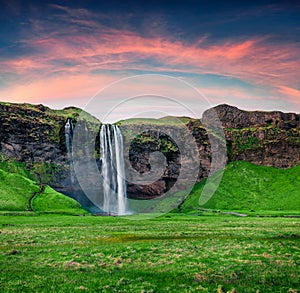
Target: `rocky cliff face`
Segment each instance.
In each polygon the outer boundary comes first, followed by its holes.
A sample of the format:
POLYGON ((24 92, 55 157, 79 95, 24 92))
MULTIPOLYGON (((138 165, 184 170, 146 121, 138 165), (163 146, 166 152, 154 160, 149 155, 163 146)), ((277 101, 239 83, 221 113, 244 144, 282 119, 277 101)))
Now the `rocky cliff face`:
MULTIPOLYGON (((181 135, 178 129, 184 125, 190 132, 197 145, 198 154, 193 158, 189 157, 187 163, 192 165, 195 160, 199 161, 197 180, 205 179, 213 169, 218 170, 222 165, 218 166, 218 161, 222 161, 221 154, 214 154, 215 158, 214 167, 212 163, 212 140, 217 141, 217 145, 222 145, 222 137, 203 125, 207 120, 211 120, 210 116, 211 112, 216 113, 221 123, 220 128, 223 129, 227 152, 226 157, 227 162, 239 160, 244 160, 259 165, 272 166, 280 168, 288 168, 300 164, 300 115, 294 113, 270 112, 255 111, 251 112, 242 110, 228 105, 220 105, 211 110, 206 111, 202 120, 186 118, 178 118, 179 123, 169 123, 163 119, 159 123, 145 120, 148 128, 153 127, 154 131, 145 133, 137 139, 133 140, 129 154, 131 165, 137 172, 143 173, 151 171, 150 152, 160 152, 164 154, 166 159, 166 166, 161 178, 152 184, 146 185, 128 184, 128 191, 129 197, 136 197, 145 198, 158 196, 166 193, 173 185, 182 170, 182 156, 175 143, 191 144, 191 139, 181 135), (174 140, 164 133, 170 132, 174 140)), ((123 121, 124 135, 131 132, 140 133, 145 127, 142 121, 123 121)), ((190 172, 186 168, 183 172, 190 172)))
MULTIPOLYGON (((187 118, 181 119, 175 118, 166 120, 150 121, 152 120, 123 122, 120 127, 124 136, 125 148, 125 153, 129 154, 127 162, 127 170, 133 169, 133 172, 128 172, 130 182, 127 190, 129 198, 139 198, 144 199, 158 197, 166 193, 180 180, 184 177, 182 185, 195 182, 208 176, 211 166, 211 147, 209 140, 208 133, 199 121, 187 118), (137 184, 133 178, 137 178, 136 174, 140 174, 141 179, 137 184), (150 173, 152 173, 152 178, 147 179, 150 173), (143 183, 144 180, 149 183, 143 183)), ((186 189, 184 186, 178 188, 186 189)))
MULTIPOLYGON (((73 107, 66 108, 62 110, 53 110, 42 105, 0 103, 0 160, 5 161, 13 160, 24 163, 26 169, 34 180, 51 185, 55 189, 77 199, 84 205, 90 204, 87 198, 85 198, 76 181, 73 185, 70 178, 71 171, 70 168, 70 161, 67 152, 65 130, 65 124, 69 118, 75 123, 83 110, 73 107)), ((97 123, 98 121, 86 112, 84 116, 87 123, 97 123)))
POLYGON ((224 105, 219 105, 215 109, 224 127, 224 131, 227 143, 229 161, 242 160, 250 162, 259 165, 272 166, 280 168, 286 168, 294 166, 300 163, 300 115, 293 113, 284 113, 277 111, 272 112, 252 111, 254 112, 243 111, 235 107, 224 105))
MULTIPOLYGON (((134 172, 141 175, 150 174, 155 180, 145 183, 129 182, 127 187, 129 197, 142 199, 155 197, 165 194, 178 180, 179 176, 188 175, 182 179, 195 176, 198 181, 207 177, 212 167, 212 139, 222 141, 221 137, 212 131, 212 137, 199 119, 177 118, 178 124, 168 118, 156 120, 123 121, 119 123, 124 137, 125 147, 124 153, 129 155, 126 165, 129 180, 134 172), (196 146, 196 153, 192 149, 193 142, 196 146), (197 170, 192 168, 198 161, 197 170), (182 128, 190 130, 182 133, 182 128)), ((0 151, 2 160, 13 160, 25 162, 28 169, 40 174, 39 180, 45 181, 58 190, 75 198, 85 205, 90 205, 89 201, 82 192, 76 180, 73 183, 70 177, 71 172, 69 159, 67 153, 65 134, 65 125, 68 117, 76 124, 81 109, 67 108, 63 110, 52 110, 42 105, 0 103, 0 151)), ((256 164, 286 168, 300 164, 300 115, 292 113, 270 112, 249 112, 227 105, 221 105, 214 108, 222 124, 226 141, 228 161, 245 160, 256 164)), ((92 124, 97 131, 100 122, 87 114, 83 127, 90 129, 92 124)), ((100 170, 101 166, 99 159, 99 135, 94 140, 96 162, 100 170)), ((184 188, 184 184, 177 188, 184 188)))
MULTIPOLYGON (((65 161, 65 145, 63 128, 66 120, 66 116, 57 114, 48 108, 41 105, 34 106, 24 104, 20 105, 16 104, 8 104, 2 103, 0 106, 0 146, 2 154, 9 158, 13 158, 19 161, 30 162, 59 162, 61 163, 65 161)), ((76 113, 72 113, 74 117, 76 113)))

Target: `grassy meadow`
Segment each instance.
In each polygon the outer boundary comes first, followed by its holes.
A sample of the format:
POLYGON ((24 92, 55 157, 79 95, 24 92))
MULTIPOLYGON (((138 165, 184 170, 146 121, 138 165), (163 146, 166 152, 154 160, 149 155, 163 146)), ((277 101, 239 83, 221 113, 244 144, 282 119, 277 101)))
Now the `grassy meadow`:
POLYGON ((56 215, 38 215, 29 212, 25 215, 16 216, 4 215, 0 216, 0 292, 244 292, 299 292, 300 277, 300 218, 278 218, 238 217, 222 215, 207 216, 167 215, 149 220, 131 220, 130 218, 56 215))
MULTIPOLYGON (((37 183, 21 164, 6 162, 0 165, 0 225, 0 292, 183 292, 242 292, 282 292, 293 293, 300 292, 300 203, 299 166, 286 170, 267 167, 261 167, 245 162, 234 162, 226 166, 223 178, 214 196, 202 206, 199 204, 205 181, 196 184, 192 192, 180 208, 159 217, 148 215, 120 217, 100 217, 90 215, 81 208, 77 202, 55 191, 48 186, 37 183), (239 217, 225 213, 229 211, 247 213, 248 217, 239 217)), ((215 184, 213 180, 208 184, 215 184)))

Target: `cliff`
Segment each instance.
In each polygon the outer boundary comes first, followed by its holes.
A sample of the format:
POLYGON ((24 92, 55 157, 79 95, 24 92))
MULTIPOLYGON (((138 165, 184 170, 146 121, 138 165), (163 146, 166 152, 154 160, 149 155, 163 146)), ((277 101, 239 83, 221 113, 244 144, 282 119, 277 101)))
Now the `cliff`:
POLYGON ((250 112, 241 110, 235 107, 227 105, 220 105, 214 108, 222 122, 227 143, 228 155, 229 161, 243 160, 253 163, 257 165, 272 166, 279 168, 287 168, 295 166, 300 163, 300 115, 293 113, 284 113, 277 111, 270 112, 254 111, 250 112))
POLYGON ((70 178, 71 171, 70 166, 70 161, 67 153, 67 149, 65 131, 65 125, 68 119, 71 119, 75 125, 79 116, 91 129, 91 125, 98 125, 99 121, 94 117, 78 108, 70 107, 60 110, 54 110, 42 105, 3 103, 0 103, 0 158, 2 166, 6 166, 6 170, 10 172, 18 171, 12 162, 20 163, 30 178, 42 184, 48 184, 56 190, 76 199, 84 206, 91 204, 81 191, 77 182, 72 184, 70 178))
MULTIPOLYGON (((217 132, 223 131, 226 144, 226 162, 241 160, 264 166, 271 166, 279 168, 289 168, 300 164, 300 115, 293 113, 251 111, 244 111, 230 105, 220 105, 206 111, 201 120, 184 117, 167 117, 159 119, 133 119, 120 122, 125 139, 132 141, 128 149, 131 166, 138 172, 143 174, 151 171, 150 157, 152 152, 162 152, 166 159, 166 166, 160 179, 150 185, 128 184, 128 196, 134 198, 149 198, 164 194, 171 188, 178 179, 182 168, 183 159, 177 144, 185 144, 189 145, 193 142, 191 138, 181 134, 180 127, 188 128, 196 143, 198 155, 186 157, 187 165, 192 165, 195 161, 199 161, 199 167, 197 177, 197 181, 207 178, 214 167, 214 172, 223 166, 215 166, 221 161, 222 137, 217 132), (215 153, 216 158, 213 167, 212 160, 212 140, 221 147, 215 153), (219 124, 217 131, 204 125, 206 120, 211 124, 219 124), (133 139, 131 133, 142 133, 133 139), (143 129, 153 129, 147 132, 143 129), (216 118, 220 120, 215 123, 216 118)), ((183 172, 190 172, 190 178, 193 177, 189 168, 183 172)))
MULTIPOLYGON (((197 181, 207 177, 211 170, 212 152, 211 139, 223 141, 213 130, 208 132, 202 121, 186 117, 167 117, 159 119, 134 119, 117 122, 124 136, 125 152, 129 156, 125 166, 141 175, 153 172, 155 180, 151 183, 147 184, 128 183, 127 189, 129 197, 142 199, 156 197, 162 195, 172 187, 183 173, 188 176, 196 176, 197 181), (189 147, 194 142, 197 148, 196 153, 189 147), (155 170, 154 165, 159 168, 157 175, 155 170), (195 170, 194 166, 199 160, 200 162, 195 170), (192 166, 186 167, 183 172, 183 166, 192 166)), ((42 105, 0 103, 0 152, 2 161, 12 160, 23 163, 26 169, 42 183, 47 183, 57 190, 75 198, 85 206, 91 204, 81 191, 77 181, 71 182, 70 175, 72 171, 66 145, 65 126, 69 118, 75 125, 82 110, 72 107, 61 110, 53 110, 42 105)), ((243 160, 259 165, 272 166, 280 168, 288 168, 300 164, 300 115, 293 113, 250 111, 244 111, 228 105, 219 105, 213 109, 220 119, 226 140, 227 154, 227 161, 243 160)), ((100 125, 100 121, 85 112, 83 122, 87 130, 98 132, 100 125)), ((101 163, 99 159, 99 134, 90 140, 95 148, 94 158, 101 169, 101 163)), ((128 179, 133 174, 128 171, 128 179)), ((204 115, 209 116, 209 109, 204 115)), ((178 188, 184 188, 184 184, 178 188)))

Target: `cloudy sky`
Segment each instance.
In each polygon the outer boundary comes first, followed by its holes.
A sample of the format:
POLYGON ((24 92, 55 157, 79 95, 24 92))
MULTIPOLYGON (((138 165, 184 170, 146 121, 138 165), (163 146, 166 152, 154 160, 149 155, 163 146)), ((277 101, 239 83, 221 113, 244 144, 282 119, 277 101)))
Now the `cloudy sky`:
MULTIPOLYGON (((202 102, 194 96, 193 90, 199 91, 208 100, 210 105, 226 103, 245 109, 278 110, 300 112, 300 6, 298 1, 245 1, 220 3, 216 1, 57 1, 28 1, 14 0, 6 1, 0 0, 1 9, 0 44, 0 101, 42 103, 54 108, 73 106, 85 107, 92 97, 98 101, 89 108, 101 108, 101 102, 106 110, 133 96, 152 95, 171 97, 173 101, 177 99, 182 104, 194 109, 202 102), (148 74, 146 82, 131 77, 148 74), (183 87, 183 83, 188 84, 192 90, 183 87), (103 93, 101 89, 114 88, 103 93), (138 92, 133 88, 140 87, 138 92)), ((141 112, 145 106, 142 98, 121 108, 115 119, 130 117, 134 112, 141 112)), ((188 113, 174 108, 174 114, 165 99, 153 102, 165 108, 162 112, 177 115, 188 113)))

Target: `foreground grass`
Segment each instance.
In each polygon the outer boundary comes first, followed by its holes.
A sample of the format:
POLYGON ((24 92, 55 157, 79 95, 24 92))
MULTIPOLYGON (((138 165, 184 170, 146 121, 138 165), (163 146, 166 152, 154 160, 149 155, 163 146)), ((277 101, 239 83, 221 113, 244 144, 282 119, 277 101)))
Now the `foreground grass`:
POLYGON ((281 218, 241 218, 230 216, 183 216, 175 215, 148 220, 133 220, 111 217, 40 215, 42 216, 0 216, 0 292, 78 292, 82 291, 93 292, 218 292, 226 292, 234 288, 239 292, 299 292, 300 260, 300 220, 281 218))

